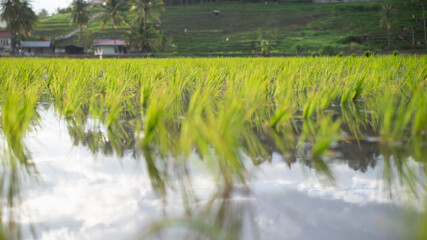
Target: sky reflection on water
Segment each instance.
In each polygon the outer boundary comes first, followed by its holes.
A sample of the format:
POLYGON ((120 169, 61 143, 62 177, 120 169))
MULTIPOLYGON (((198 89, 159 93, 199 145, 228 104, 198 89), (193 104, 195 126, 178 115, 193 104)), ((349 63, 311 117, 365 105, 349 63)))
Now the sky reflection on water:
MULTIPOLYGON (((31 223, 35 226, 40 239, 132 239, 137 237, 153 223, 167 217, 180 217, 186 214, 181 190, 177 183, 173 184, 176 188, 163 197, 153 191, 145 161, 134 159, 130 151, 121 158, 99 154, 94 156, 88 148, 81 145, 75 147, 67 131, 66 122, 57 120, 51 109, 42 114, 41 128, 30 134, 26 141, 40 176, 41 182, 37 183, 28 180, 24 182, 22 208, 28 210, 23 216, 22 222, 31 223)), ((405 229, 407 217, 404 208, 404 199, 390 198, 382 185, 381 176, 382 162, 378 161, 375 168, 367 168, 365 172, 352 170, 345 162, 337 161, 330 165, 336 181, 332 184, 322 180, 323 176, 313 169, 299 163, 293 164, 291 170, 280 154, 274 152, 271 163, 265 162, 258 166, 247 164, 250 177, 247 183, 249 190, 249 194, 243 190, 229 198, 230 211, 225 213, 227 218, 232 218, 235 211, 242 214, 244 239, 398 239, 407 234, 410 229, 405 229)), ((216 192, 216 182, 193 153, 189 168, 194 191, 197 201, 189 205, 195 213, 204 211, 206 204, 216 192)), ((177 239, 181 235, 183 240, 188 236, 185 232, 172 229, 154 237, 177 239)), ((32 239, 28 229, 24 233, 26 239, 32 239)))

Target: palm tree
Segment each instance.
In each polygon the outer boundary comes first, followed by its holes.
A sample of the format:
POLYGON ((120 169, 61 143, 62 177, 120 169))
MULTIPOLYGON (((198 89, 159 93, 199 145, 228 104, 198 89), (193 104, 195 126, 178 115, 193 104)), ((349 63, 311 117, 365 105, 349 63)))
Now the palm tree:
POLYGON ((130 4, 131 4, 130 12, 135 14, 135 18, 134 18, 133 22, 139 24, 143 29, 145 31, 149 22, 154 22, 160 23, 160 12, 164 10, 163 9, 159 7, 163 5, 163 1, 159 0, 131 0, 130 4))
POLYGON ((115 52, 117 52, 117 49, 115 33, 115 28, 116 26, 120 26, 122 24, 127 24, 126 16, 125 13, 127 9, 127 4, 125 3, 121 0, 106 0, 102 5, 102 14, 100 18, 101 20, 101 27, 103 27, 108 23, 111 21, 112 25, 115 52))
POLYGON ((390 48, 391 47, 390 38, 389 32, 391 28, 390 20, 392 11, 392 6, 387 4, 386 5, 382 5, 381 13, 380 26, 381 28, 385 23, 387 30, 388 48, 390 48))
POLYGON ((37 21, 37 16, 32 9, 29 2, 20 0, 2 0, 1 3, 0 14, 0 18, 7 23, 7 29, 12 35, 12 47, 15 52, 15 41, 21 39, 21 35, 28 36, 30 35, 37 21))
POLYGON ((73 0, 72 4, 71 2, 71 7, 70 24, 76 26, 80 28, 80 40, 82 43, 83 39, 83 27, 88 23, 89 19, 89 12, 87 11, 87 7, 89 4, 84 0, 73 0))

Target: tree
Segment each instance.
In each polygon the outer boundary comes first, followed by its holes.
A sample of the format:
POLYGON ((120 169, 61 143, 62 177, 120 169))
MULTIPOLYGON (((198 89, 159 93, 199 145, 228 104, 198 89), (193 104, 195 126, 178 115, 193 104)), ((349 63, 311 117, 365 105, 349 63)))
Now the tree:
POLYGON ((72 4, 71 2, 71 7, 70 24, 76 26, 80 28, 80 41, 83 42, 83 27, 88 23, 89 19, 89 12, 87 11, 87 7, 89 4, 84 0, 73 0, 72 4))
POLYGON ((389 32, 391 28, 390 20, 392 11, 392 6, 388 4, 384 5, 382 5, 381 12, 380 27, 381 27, 386 24, 387 32, 388 48, 390 48, 391 47, 390 36, 389 32))
POLYGON ((410 26, 411 30, 412 42, 412 47, 415 47, 415 36, 414 31, 415 23, 416 23, 414 14, 412 14, 412 20, 410 26))
POLYGON ((112 26, 115 51, 117 52, 117 49, 115 33, 115 27, 123 24, 127 24, 126 16, 125 13, 127 9, 127 4, 125 3, 121 0, 106 0, 102 5, 102 14, 100 18, 101 22, 101 27, 104 27, 107 23, 111 22, 112 26))
POLYGON ((15 41, 20 40, 22 35, 26 36, 30 35, 34 27, 37 20, 37 16, 32 9, 28 1, 18 0, 2 0, 1 3, 0 15, 1 19, 7 23, 7 29, 12 35, 12 46, 15 51, 15 41))
POLYGON ((128 33, 128 41, 132 48, 133 49, 139 52, 149 52, 153 49, 155 44, 155 40, 160 33, 150 25, 144 30, 139 25, 133 24, 131 27, 130 31, 128 33))
POLYGON ((162 4, 163 6, 163 1, 159 0, 130 0, 130 13, 135 16, 132 21, 132 27, 129 33, 129 41, 136 50, 140 52, 148 52, 153 50, 157 46, 163 45, 166 43, 163 41, 165 38, 160 30, 156 29, 156 24, 160 23, 160 12, 163 11, 162 4))
POLYGON ((56 10, 57 14, 62 14, 69 13, 71 12, 71 8, 70 7, 64 8, 59 8, 59 6, 56 10))
POLYGON ((48 17, 49 15, 49 14, 46 9, 42 9, 38 14, 37 13, 38 19, 43 19, 48 17))
POLYGON ((135 16, 133 22, 139 24, 145 31, 147 28, 148 23, 154 23, 152 22, 160 23, 160 12, 164 10, 160 7, 163 5, 163 1, 159 0, 131 0, 130 2, 131 6, 130 11, 132 14, 133 12, 135 16))

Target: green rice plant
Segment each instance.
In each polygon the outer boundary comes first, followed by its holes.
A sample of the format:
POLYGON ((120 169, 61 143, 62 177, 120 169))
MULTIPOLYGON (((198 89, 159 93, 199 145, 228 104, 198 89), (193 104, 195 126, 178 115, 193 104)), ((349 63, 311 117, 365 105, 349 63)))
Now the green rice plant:
POLYGON ((307 100, 305 104, 303 109, 303 113, 302 117, 305 118, 309 118, 316 112, 314 111, 319 111, 324 110, 330 106, 333 100, 335 100, 338 95, 340 90, 338 86, 332 83, 331 85, 327 84, 322 85, 317 87, 319 88, 318 89, 314 89, 310 91, 307 95, 307 100))
POLYGON ((27 163, 29 153, 27 151, 24 147, 23 139, 30 129, 31 125, 37 124, 38 118, 38 114, 36 110, 36 105, 39 98, 39 86, 32 86, 28 89, 24 89, 17 85, 12 83, 9 90, 4 97, 4 101, 2 102, 1 127, 4 135, 9 146, 12 150, 13 155, 22 163, 27 163))
POLYGON ((425 101, 419 98, 420 95, 415 95, 415 97, 409 100, 404 98, 400 98, 395 96, 385 95, 383 100, 379 100, 381 105, 380 110, 381 122, 380 126, 382 139, 387 142, 392 141, 402 141, 403 138, 411 134, 411 129, 414 134, 418 134, 427 129, 426 125, 425 110, 424 109, 418 109, 418 107, 425 107, 425 101))
POLYGON ((363 73, 355 72, 357 73, 352 74, 343 82, 344 86, 342 88, 341 104, 347 104, 350 100, 354 101, 358 99, 361 95, 364 88, 364 85, 366 77, 363 73))
POLYGON ((170 103, 171 103, 168 98, 164 98, 162 94, 167 94, 166 87, 158 90, 159 91, 156 99, 153 99, 142 117, 146 119, 143 121, 144 131, 144 137, 142 142, 142 146, 147 147, 155 135, 157 130, 163 127, 162 122, 162 118, 170 103))
MULTIPOLYGON (((349 104, 351 105, 341 106, 341 113, 343 121, 343 123, 347 126, 352 135, 350 135, 358 140, 362 137, 363 137, 363 132, 362 134, 361 129, 365 129, 368 127, 373 125, 371 121, 370 116, 364 108, 363 110, 356 104, 349 104)), ((375 127, 372 128, 375 129, 375 127)))
MULTIPOLYGON (((328 154, 328 150, 336 141, 340 140, 340 132, 341 120, 337 119, 333 120, 329 115, 318 116, 316 123, 311 118, 303 121, 302 131, 299 137, 298 142, 298 148, 303 151, 307 151, 306 146, 309 146, 309 158, 311 166, 320 174, 324 175, 332 184, 334 181, 334 175, 327 163, 323 157, 326 154, 328 154)), ((308 159, 306 155, 304 155, 304 159, 308 159)))
POLYGON ((415 134, 422 134, 422 133, 427 131, 427 101, 426 96, 425 98, 427 92, 424 87, 419 90, 419 91, 415 92, 413 97, 410 102, 409 107, 414 113, 412 120, 412 133, 415 134))
MULTIPOLYGON (((0 59, 0 85, 1 133, 6 147, 1 156, 3 161, 11 166, 31 166, 31 156, 23 140, 39 121, 38 105, 52 107, 59 120, 65 122, 73 144, 86 146, 94 156, 101 154, 120 158, 131 152, 136 159, 145 161, 153 189, 164 198, 170 188, 176 189, 175 182, 178 178, 187 206, 192 206, 191 180, 187 165, 194 163, 194 156, 217 181, 218 191, 225 195, 232 193, 235 185, 245 185, 248 177, 246 164, 248 160, 255 166, 271 160, 274 152, 283 154, 289 166, 301 159, 318 172, 333 179, 333 173, 329 167, 328 156, 335 144, 349 140, 373 140, 384 146, 379 153, 402 162, 388 163, 390 171, 396 166, 407 166, 409 156, 416 161, 424 162, 427 119, 426 84, 427 72, 425 56, 379 56, 375 58, 304 57, 300 58, 240 58, 114 59, 95 60, 47 59, 0 59), (399 153, 396 146, 401 146, 405 150, 399 153), (365 135, 368 129, 371 135, 365 135)), ((410 169, 401 168, 398 174, 406 181, 411 180, 410 169)), ((229 230, 213 224, 214 229, 225 232, 229 230)), ((18 188, 13 184, 11 191, 18 192, 18 188)), ((17 176, 12 174, 14 182, 19 183, 17 176)))
POLYGON ((340 140, 340 128, 342 123, 342 119, 337 119, 333 120, 331 117, 326 115, 327 116, 319 116, 315 125, 312 121, 307 121, 307 124, 303 124, 303 130, 299 141, 303 142, 307 139, 313 142, 311 153, 313 157, 318 157, 322 156, 327 149, 336 141, 340 140))
POLYGON ((4 79, 3 86, 6 90, 2 96, 1 100, 0 131, 0 159, 2 162, 2 173, 0 179, 0 195, 2 199, 2 204, 0 207, 3 213, 3 209, 7 210, 3 216, 7 220, 1 223, 8 223, 8 230, 2 233, 13 239, 19 239, 21 235, 21 226, 15 223, 19 220, 21 193, 21 178, 28 178, 34 181, 38 181, 38 175, 36 167, 31 158, 31 153, 25 144, 24 139, 28 134, 32 130, 38 125, 40 116, 37 111, 37 102, 39 98, 40 84, 24 81, 24 83, 15 78, 16 75, 10 74, 8 78, 4 79))

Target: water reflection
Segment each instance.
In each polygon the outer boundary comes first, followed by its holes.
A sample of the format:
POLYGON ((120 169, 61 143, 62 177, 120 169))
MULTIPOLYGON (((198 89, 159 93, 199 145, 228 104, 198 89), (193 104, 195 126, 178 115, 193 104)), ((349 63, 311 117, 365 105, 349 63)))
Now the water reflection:
POLYGON ((31 158, 31 153, 24 142, 24 137, 30 132, 34 131, 40 120, 40 116, 36 106, 37 98, 32 96, 26 96, 18 97, 16 95, 25 94, 18 89, 14 89, 3 96, 3 103, 1 107, 0 134, 0 158, 2 161, 2 167, 0 170, 0 192, 1 196, 0 217, 1 228, 0 235, 0 239, 21 239, 21 217, 20 215, 23 211, 21 204, 22 181, 26 179, 37 182, 39 174, 36 166, 31 158))
MULTIPOLYGON (((119 238, 198 239, 210 238, 231 239, 310 239, 317 238, 340 239, 344 237, 386 239, 410 236, 412 228, 407 228, 406 214, 411 214, 412 223, 421 222, 420 203, 409 213, 402 210, 405 196, 409 198, 415 194, 422 200, 425 181, 423 155, 423 139, 409 138, 406 145, 393 145, 379 141, 378 127, 365 116, 353 115, 361 109, 348 111, 341 107, 341 112, 332 111, 307 120, 291 119, 285 124, 273 127, 261 123, 241 126, 233 135, 217 139, 204 135, 187 156, 179 151, 184 126, 178 121, 174 120, 157 127, 149 144, 145 144, 146 133, 142 125, 147 123, 136 114, 121 113, 121 117, 108 123, 88 113, 66 116, 58 114, 54 104, 44 103, 32 106, 33 114, 20 127, 24 131, 12 137, 9 125, 12 112, 2 107, 2 172, 3 212, 9 213, 2 222, 7 223, 8 239, 30 238, 33 225, 41 239, 103 239, 107 237, 119 238), (338 114, 343 114, 342 122, 335 119, 338 114), (19 209, 32 209, 29 213, 14 210, 19 209), (225 139, 227 146, 217 147, 225 139), (34 183, 41 176, 41 185, 34 183)), ((194 123, 192 131, 201 134, 206 129, 194 123)))
MULTIPOLYGON (((340 141, 329 150, 330 154, 315 157, 311 153, 318 134, 310 136, 303 122, 296 120, 283 129, 264 128, 261 133, 252 128, 245 129, 251 132, 240 146, 244 164, 239 167, 246 181, 229 186, 227 182, 217 178, 219 169, 213 170, 200 161, 201 153, 196 148, 187 159, 174 152, 167 152, 159 146, 153 145, 138 148, 138 120, 129 117, 107 127, 88 116, 81 118, 66 118, 60 121, 54 116, 52 107, 46 107, 42 114, 42 128, 32 120, 32 126, 37 128, 37 134, 25 143, 22 139, 12 147, 6 144, 8 150, 1 153, 11 153, 10 167, 16 165, 12 161, 18 161, 22 167, 3 169, 3 178, 8 177, 9 195, 4 195, 9 202, 7 209, 19 205, 33 209, 30 215, 42 239, 68 238, 83 239, 101 239, 112 234, 118 238, 139 236, 134 232, 141 232, 141 236, 150 236, 154 238, 194 239, 216 237, 223 239, 304 239, 322 236, 338 240, 350 233, 358 239, 365 237, 386 240, 397 233, 391 232, 386 234, 383 230, 398 229, 398 234, 410 234, 405 230, 395 225, 405 225, 403 212, 388 205, 389 197, 373 197, 378 192, 376 168, 382 169, 384 185, 387 193, 396 193, 395 186, 402 186, 418 191, 425 179, 416 170, 425 165, 410 161, 412 155, 406 146, 391 147, 372 140, 379 131, 368 129, 356 139, 340 141), (20 177, 37 176, 37 169, 44 180, 41 187, 27 182, 25 197, 19 200, 20 177), (322 187, 322 176, 351 189, 343 191, 322 187), (342 162, 361 174, 342 173, 342 162), (32 158, 28 155, 23 158, 16 157, 29 147, 36 155, 32 158), (302 142, 298 134, 307 131, 307 136, 302 142), (364 219, 359 222, 353 222, 349 219, 364 219), (63 207, 60 202, 67 203, 68 207, 63 207), (299 171, 307 173, 294 175, 299 171), (145 179, 151 180, 149 186, 145 179), (30 159, 34 159, 37 168, 30 159), (264 172, 268 178, 258 172, 264 172), (333 235, 328 235, 333 228, 333 235), (53 142, 53 146, 45 145, 53 142), (369 176, 368 180, 360 180, 369 176), (93 162, 93 157, 99 160, 93 162), (252 165, 247 165, 249 159, 252 165)), ((13 228, 14 218, 9 218, 8 230, 17 231, 18 227, 13 228)), ((353 133, 349 126, 340 128, 348 135, 353 133)), ((172 130, 167 134, 168 138, 179 135, 172 130)), ((12 238, 20 238, 21 233, 15 232, 12 238)), ((28 236, 28 229, 24 230, 24 236, 28 236)))

